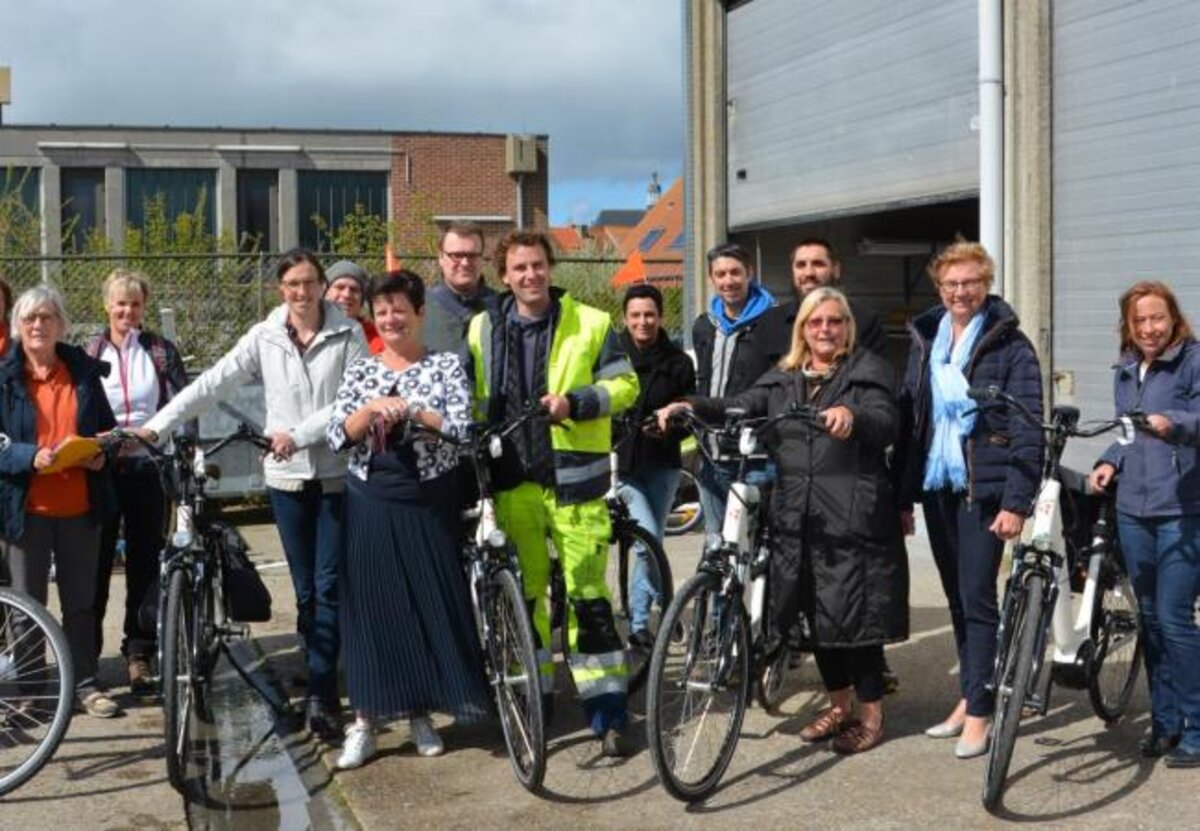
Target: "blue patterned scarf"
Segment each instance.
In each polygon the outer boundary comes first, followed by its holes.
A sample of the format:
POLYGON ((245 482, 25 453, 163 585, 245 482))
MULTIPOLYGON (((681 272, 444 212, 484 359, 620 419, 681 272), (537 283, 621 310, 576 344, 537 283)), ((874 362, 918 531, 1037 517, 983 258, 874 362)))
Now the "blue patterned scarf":
POLYGON ((935 491, 949 486, 953 491, 964 491, 967 485, 967 471, 963 453, 963 438, 972 431, 975 420, 975 403, 967 397, 968 384, 964 370, 982 330, 983 315, 980 311, 974 316, 952 349, 952 321, 949 312, 942 317, 931 349, 930 376, 934 432, 927 459, 923 487, 924 491, 935 491))

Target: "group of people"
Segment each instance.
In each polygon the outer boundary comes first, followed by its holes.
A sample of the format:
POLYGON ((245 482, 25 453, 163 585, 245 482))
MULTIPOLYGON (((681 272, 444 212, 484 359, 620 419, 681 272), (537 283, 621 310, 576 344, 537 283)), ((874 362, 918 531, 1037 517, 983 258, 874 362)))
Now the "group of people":
MULTIPOLYGON (((547 414, 510 434, 492 471, 498 520, 517 549, 537 638, 547 714, 554 704, 547 593, 550 539, 562 565, 568 597, 569 670, 603 754, 626 755, 626 648, 650 648, 644 616, 656 587, 636 573, 630 641, 618 636, 604 577, 610 525, 606 505, 614 416, 629 410, 633 426, 657 415, 661 431, 632 430, 619 452, 620 476, 633 516, 658 535, 680 475, 680 437, 670 416, 683 407, 717 420, 731 407, 766 416, 805 404, 820 412, 821 430, 799 421, 780 421, 749 477, 770 488, 775 550, 771 559, 776 648, 804 628, 830 701, 800 733, 805 741, 831 740, 838 753, 869 751, 884 738, 885 645, 908 638, 908 569, 904 543, 919 501, 948 604, 960 663, 958 702, 928 736, 955 739, 959 759, 986 753, 998 611, 996 584, 1004 543, 1019 536, 1036 494, 1043 452, 1041 431, 999 408, 975 409, 968 387, 997 385, 1040 415, 1042 382, 1037 354, 1010 307, 990 290, 994 265, 982 245, 958 241, 941 250, 928 269, 942 302, 912 321, 908 366, 901 382, 890 367, 879 317, 840 291, 841 265, 829 241, 805 239, 790 254, 795 299, 779 305, 755 278, 750 254, 734 243, 707 252, 712 305, 694 324, 695 365, 663 332, 663 297, 652 285, 633 286, 623 300, 624 327, 553 285, 554 250, 546 234, 517 229, 498 241, 494 255, 500 295, 481 279, 485 234, 476 226, 455 224, 439 240, 440 281, 430 290, 415 273, 398 269, 373 278, 348 260, 327 269, 304 249, 284 254, 276 273, 283 302, 189 385, 176 347, 143 327, 150 282, 138 272, 114 271, 103 287, 109 325, 80 348, 64 343, 68 313, 58 292, 45 284, 3 300, 12 327, 0 343, 0 429, 12 442, 0 456, 0 525, 14 584, 44 602, 52 554, 82 709, 96 716, 114 716, 119 708, 95 677, 117 533, 124 531, 127 590, 123 652, 134 692, 151 687, 155 633, 142 628, 137 611, 156 578, 164 499, 148 459, 130 447, 106 467, 103 454, 61 470, 53 465, 55 446, 70 435, 94 436, 119 426, 159 442, 254 377, 263 381, 270 452, 264 461, 266 485, 295 588, 299 642, 307 663, 307 722, 315 734, 333 743, 342 737, 339 656, 353 713, 337 764, 354 768, 373 756, 379 723, 406 717, 419 754, 443 752, 430 712, 450 712, 459 720, 488 718, 491 707, 458 554, 461 501, 470 497, 455 453, 446 443, 398 429, 409 421, 462 437, 470 421, 506 422, 537 401, 547 414)), ((1150 427, 1129 446, 1114 445, 1091 474, 1095 488, 1117 488, 1119 532, 1145 626, 1154 723, 1142 751, 1181 766, 1200 764, 1200 634, 1191 612, 1200 584, 1200 350, 1169 286, 1138 282, 1120 301, 1122 353, 1114 394, 1118 411, 1145 409, 1150 427)), ((736 463, 730 448, 713 447, 698 476, 708 531, 718 533, 736 463)))

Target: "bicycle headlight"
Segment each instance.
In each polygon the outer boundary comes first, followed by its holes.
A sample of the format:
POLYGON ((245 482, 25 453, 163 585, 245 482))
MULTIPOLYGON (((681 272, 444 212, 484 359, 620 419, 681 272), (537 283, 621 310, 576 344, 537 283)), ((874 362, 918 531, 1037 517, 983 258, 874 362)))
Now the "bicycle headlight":
POLYGON ((503 549, 507 544, 507 537, 504 531, 498 528, 491 531, 487 536, 486 542, 488 546, 497 549, 503 549))
POLYGON ((188 548, 192 545, 193 537, 191 533, 187 531, 180 530, 175 532, 172 536, 171 545, 177 549, 183 550, 188 548))
POLYGON ((501 437, 498 435, 493 435, 489 440, 488 451, 489 449, 489 455, 494 459, 500 459, 503 453, 503 443, 501 437))

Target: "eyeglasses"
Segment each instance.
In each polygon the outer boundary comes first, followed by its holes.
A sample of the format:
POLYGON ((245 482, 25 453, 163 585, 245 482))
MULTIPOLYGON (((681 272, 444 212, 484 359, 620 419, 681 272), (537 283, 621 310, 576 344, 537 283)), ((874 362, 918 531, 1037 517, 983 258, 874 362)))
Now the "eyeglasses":
POLYGON ((470 263, 479 260, 482 256, 481 252, 469 251, 444 251, 440 252, 449 259, 453 261, 470 263))
POLYGON ((830 317, 810 317, 804 322, 807 329, 814 330, 818 330, 825 327, 836 328, 843 326, 846 322, 845 316, 832 316, 830 317))
POLYGON ((943 294, 952 295, 961 290, 967 291, 972 293, 976 291, 983 285, 984 281, 982 277, 959 281, 944 281, 939 284, 939 289, 943 294))
POLYGON ((57 322, 59 319, 57 314, 50 312, 31 312, 20 317, 19 319, 22 324, 28 325, 32 325, 36 323, 40 323, 45 324, 51 322, 57 322))
POLYGON ((319 285, 319 281, 315 279, 308 279, 306 280, 284 280, 280 282, 280 286, 286 291, 293 293, 301 292, 310 290, 319 285))

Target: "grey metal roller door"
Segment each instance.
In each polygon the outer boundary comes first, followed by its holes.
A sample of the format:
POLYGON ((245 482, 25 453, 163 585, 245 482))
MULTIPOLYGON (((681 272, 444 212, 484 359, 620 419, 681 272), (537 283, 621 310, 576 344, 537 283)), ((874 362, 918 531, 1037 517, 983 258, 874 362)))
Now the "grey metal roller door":
MULTIPOLYGON (((1053 360, 1055 371, 1072 373, 1076 387, 1071 402, 1080 407, 1085 418, 1108 417, 1112 412, 1112 368, 1117 356, 1117 299, 1136 279, 1162 279, 1174 286, 1191 321, 1200 321, 1200 58, 1200 3, 1115 0, 1056 0, 1053 23, 1053 158, 1054 274, 1053 360)), ((1104 440, 1068 447, 1068 463, 1089 468, 1104 440)))
POLYGON ((735 230, 972 194, 978 190, 978 143, 970 123, 977 110, 977 29, 975 0, 858 0, 852 3, 811 0, 753 0, 727 14, 729 224, 735 230))

